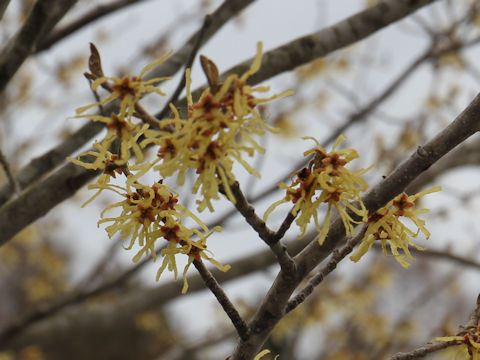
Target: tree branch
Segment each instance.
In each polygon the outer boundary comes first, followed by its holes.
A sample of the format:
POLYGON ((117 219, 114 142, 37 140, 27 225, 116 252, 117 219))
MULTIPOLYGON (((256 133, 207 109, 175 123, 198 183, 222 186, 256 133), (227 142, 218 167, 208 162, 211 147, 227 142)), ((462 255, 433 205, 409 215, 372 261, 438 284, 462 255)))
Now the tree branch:
POLYGON ((9 42, 0 55, 0 93, 2 93, 8 83, 29 55, 33 53, 40 40, 45 37, 58 22, 76 2, 78 0, 65 0, 61 1, 53 0, 38 0, 32 9, 21 29, 17 33, 9 42))
POLYGON ((109 4, 99 5, 94 9, 83 15, 83 16, 69 24, 59 29, 54 31, 46 37, 41 39, 41 40, 34 52, 38 53, 48 49, 52 46, 66 37, 100 18, 113 13, 126 7, 147 0, 118 0, 109 4))
POLYGON ((10 191, 10 195, 17 194, 20 192, 20 188, 18 184, 11 171, 11 168, 6 158, 0 148, 0 164, 4 171, 7 177, 9 184, 10 191))
POLYGON ((441 342, 429 343, 411 352, 407 353, 398 353, 390 358, 390 360, 413 360, 417 359, 422 358, 434 352, 444 349, 451 346, 458 345, 458 341, 451 341, 447 342, 441 342))
MULTIPOLYGON (((270 248, 276 256, 281 267, 284 271, 285 276, 295 277, 296 269, 295 263, 288 253, 285 247, 279 242, 279 233, 281 237, 287 230, 286 225, 280 228, 279 232, 275 232, 269 229, 263 220, 256 215, 255 210, 252 205, 250 205, 240 188, 239 184, 236 180, 232 186, 231 184, 231 190, 236 200, 235 206, 239 213, 243 215, 248 224, 257 232, 260 237, 270 248)), ((290 225, 294 218, 291 214, 283 224, 287 224, 291 218, 290 225)))
MULTIPOLYGON (((332 52, 350 45, 367 37, 395 22, 400 20, 417 10, 435 1, 436 0, 384 0, 377 5, 364 10, 320 31, 294 40, 264 54, 262 61, 261 70, 248 79, 248 83, 256 84, 274 76, 293 69, 332 52)), ((240 74, 245 72, 249 67, 253 59, 249 59, 229 70, 223 75, 225 77, 233 73, 240 74)))
POLYGON ((364 224, 357 235, 349 239, 344 247, 340 250, 334 250, 331 259, 311 278, 306 286, 292 299, 287 303, 286 312, 287 313, 293 310, 305 300, 324 279, 327 276, 334 270, 335 270, 339 262, 344 259, 347 255, 351 253, 356 245, 361 242, 368 226, 364 224))
POLYGON ((225 312, 232 322, 237 331, 238 334, 241 339, 247 339, 250 331, 248 327, 238 312, 235 307, 212 274, 205 266, 202 261, 195 259, 193 263, 206 285, 211 291, 217 299, 220 304, 225 312))

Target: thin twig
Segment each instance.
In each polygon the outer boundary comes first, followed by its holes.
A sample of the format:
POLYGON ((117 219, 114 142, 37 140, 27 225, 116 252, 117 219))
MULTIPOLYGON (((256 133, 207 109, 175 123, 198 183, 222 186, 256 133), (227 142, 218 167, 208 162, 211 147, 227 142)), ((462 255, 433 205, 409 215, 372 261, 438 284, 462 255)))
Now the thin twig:
POLYGON ((48 49, 59 41, 100 18, 111 14, 126 7, 146 0, 120 0, 107 4, 99 5, 99 6, 83 15, 78 19, 67 25, 53 32, 48 36, 42 40, 36 49, 36 53, 38 53, 48 49))
MULTIPOLYGON (((249 204, 245 196, 241 190, 238 182, 236 180, 232 186, 231 184, 231 190, 236 200, 235 207, 244 217, 247 222, 258 234, 263 241, 269 246, 276 256, 282 269, 285 271, 285 276, 294 276, 296 269, 295 263, 284 246, 279 240, 279 235, 283 235, 287 229, 288 220, 284 222, 284 226, 281 230, 281 232, 275 232, 268 228, 264 221, 256 215, 255 210, 252 205, 249 204)), ((289 215, 286 219, 290 220, 289 215)))
POLYGON ((291 210, 284 219, 276 233, 272 236, 271 241, 271 243, 275 243, 279 241, 279 240, 283 238, 286 232, 290 227, 294 220, 295 220, 296 216, 293 215, 292 210, 291 210))
POLYGON ((9 82, 26 59, 34 52, 36 47, 40 40, 48 34, 51 30, 76 2, 78 0, 65 0, 61 1, 55 0, 38 0, 33 7, 26 20, 15 36, 11 39, 0 55, 0 92, 1 94, 9 82))
MULTIPOLYGON (((99 103, 100 103, 101 99, 98 93, 98 91, 91 88, 92 80, 87 77, 87 82, 88 80, 90 90, 91 90, 96 102, 99 103)), ((101 104, 98 105, 99 111, 99 113, 103 116, 107 116, 103 105, 101 104)))
POLYGON ((344 247, 340 250, 334 250, 331 259, 310 279, 308 283, 293 299, 289 301, 285 311, 287 313, 293 310, 303 302, 324 279, 327 276, 336 268, 339 262, 352 252, 354 247, 362 240, 367 228, 367 224, 364 224, 357 235, 349 239, 344 247))
POLYGON ((273 230, 269 229, 265 222, 256 214, 253 206, 249 204, 245 196, 241 190, 238 181, 235 181, 230 187, 231 191, 234 196, 236 201, 235 206, 238 211, 245 219, 250 226, 257 232, 260 237, 267 245, 271 246, 271 239, 275 237, 275 233, 273 230))
POLYGON ((407 353, 397 353, 388 360, 413 360, 417 359, 422 358, 432 353, 446 348, 452 346, 459 345, 459 342, 454 340, 455 341, 441 342, 429 343, 411 352, 407 353))
MULTIPOLYGON (((203 38, 206 32, 212 21, 211 15, 206 15, 203 23, 201 28, 197 33, 197 37, 194 45, 191 52, 185 65, 185 70, 192 67, 194 60, 202 43, 203 38)), ((183 90, 185 86, 186 82, 185 76, 181 76, 180 82, 174 92, 170 98, 166 103, 164 107, 156 116, 157 118, 161 119, 165 118, 167 114, 170 110, 169 106, 177 101, 180 94, 183 90)))
POLYGON ((205 266, 202 261, 195 259, 193 263, 206 285, 211 291, 217 299, 220 304, 225 312, 232 322, 237 331, 240 338, 244 340, 248 338, 250 331, 247 325, 238 312, 235 307, 212 274, 205 266))
POLYGON ((140 117, 145 123, 149 124, 151 128, 160 128, 160 121, 156 119, 153 115, 149 114, 147 110, 139 103, 135 103, 135 116, 140 117))
POLYGON ((5 156, 1 150, 0 148, 0 163, 7 177, 9 184, 10 189, 10 193, 11 195, 15 194, 19 194, 21 190, 19 185, 12 173, 11 170, 10 166, 5 156))

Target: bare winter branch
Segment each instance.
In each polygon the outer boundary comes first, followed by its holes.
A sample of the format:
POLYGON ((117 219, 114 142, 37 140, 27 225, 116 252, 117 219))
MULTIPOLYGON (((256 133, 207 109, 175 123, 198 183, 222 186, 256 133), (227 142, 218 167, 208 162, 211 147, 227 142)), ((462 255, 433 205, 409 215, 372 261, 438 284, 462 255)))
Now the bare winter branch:
POLYGON ((235 206, 239 213, 243 215, 248 224, 257 232, 262 240, 271 248, 272 252, 276 255, 279 262, 286 275, 291 276, 295 276, 296 269, 295 268, 295 263, 288 253, 285 247, 281 244, 280 239, 284 234, 288 228, 287 226, 293 222, 294 218, 290 213, 286 220, 283 223, 279 231, 275 232, 269 229, 263 220, 256 215, 255 210, 248 202, 240 188, 238 182, 235 182, 231 187, 232 192, 236 200, 235 206))
POLYGON ((97 20, 129 6, 146 0, 118 0, 109 4, 103 4, 98 6, 94 9, 83 15, 83 16, 69 24, 59 29, 54 31, 45 38, 41 40, 35 51, 38 53, 46 50, 58 42, 74 33, 75 32, 89 24, 97 20))
MULTIPOLYGON (((210 25, 212 21, 211 15, 207 15, 205 18, 202 26, 198 33, 194 46, 187 60, 185 65, 185 69, 191 68, 198 51, 202 42, 205 33, 210 25)), ((167 102, 162 110, 156 118, 162 119, 166 117, 169 112, 169 107, 171 103, 175 103, 183 90, 185 86, 186 82, 185 76, 182 76, 180 81, 177 87, 167 102)))
POLYGON ((238 334, 241 339, 247 339, 249 332, 248 327, 240 315, 235 307, 212 274, 205 266, 201 260, 194 260, 193 262, 200 275, 204 281, 206 286, 208 287, 215 296, 225 312, 232 322, 237 331, 238 334))
POLYGON ((293 310, 298 306, 305 301, 305 300, 324 279, 329 274, 336 268, 339 262, 352 252, 355 246, 361 242, 365 233, 367 226, 364 225, 358 234, 348 240, 341 250, 334 250, 331 259, 309 280, 307 285, 291 300, 288 303, 286 310, 287 313, 293 310))
POLYGON ((37 0, 24 24, 17 34, 13 37, 2 51, 0 55, 0 91, 2 93, 8 83, 28 56, 34 52, 40 40, 44 38, 67 12, 76 2, 76 0, 67 0, 63 1, 49 0, 37 0))

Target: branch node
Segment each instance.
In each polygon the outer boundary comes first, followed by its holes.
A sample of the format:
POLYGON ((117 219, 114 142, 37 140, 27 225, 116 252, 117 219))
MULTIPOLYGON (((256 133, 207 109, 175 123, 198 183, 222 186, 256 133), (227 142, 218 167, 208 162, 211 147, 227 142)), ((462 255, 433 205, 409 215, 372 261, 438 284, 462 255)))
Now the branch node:
POLYGON ((418 146, 417 150, 417 154, 422 158, 428 158, 428 153, 424 147, 422 146, 418 146))

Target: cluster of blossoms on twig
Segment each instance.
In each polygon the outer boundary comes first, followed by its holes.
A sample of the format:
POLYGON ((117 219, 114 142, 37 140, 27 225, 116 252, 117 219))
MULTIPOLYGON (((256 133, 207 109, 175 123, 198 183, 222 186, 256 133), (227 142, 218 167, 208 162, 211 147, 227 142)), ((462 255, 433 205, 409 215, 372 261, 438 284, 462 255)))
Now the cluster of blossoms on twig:
POLYGON ((92 201, 104 190, 112 191, 124 198, 102 210, 100 224, 110 224, 105 228, 109 236, 119 233, 126 244, 126 250, 136 246, 141 248, 132 260, 138 261, 144 256, 156 259, 159 253, 163 260, 157 274, 157 280, 165 269, 172 271, 177 278, 176 254, 183 254, 189 257, 183 273, 184 282, 183 293, 187 292, 186 272, 194 260, 206 259, 224 272, 230 268, 223 265, 207 254, 207 238, 215 231, 220 231, 221 227, 215 227, 211 233, 199 218, 179 203, 178 193, 160 180, 151 185, 141 184, 141 177, 151 170, 158 171, 163 179, 177 174, 177 184, 183 184, 188 170, 193 168, 198 176, 192 188, 193 193, 201 192, 201 199, 197 201, 199 212, 207 208, 213 212, 212 199, 218 199, 222 191, 230 201, 236 202, 229 186, 236 180, 232 172, 233 162, 238 162, 252 174, 260 176, 241 156, 265 151, 254 138, 267 130, 275 131, 265 123, 256 107, 260 104, 292 93, 288 92, 265 98, 257 98, 256 94, 268 91, 269 87, 250 87, 246 80, 260 68, 262 48, 259 42, 256 56, 250 68, 242 76, 230 75, 221 83, 215 63, 205 57, 201 58, 203 68, 210 86, 205 90, 197 101, 192 101, 190 71, 186 69, 186 80, 188 112, 185 118, 180 115, 180 111, 171 104, 172 117, 165 119, 157 119, 148 114, 138 102, 144 95, 150 93, 166 95, 155 86, 168 78, 159 77, 144 81, 143 77, 151 69, 165 60, 170 53, 145 67, 137 77, 126 76, 122 78, 104 76, 98 50, 92 44, 87 77, 92 81, 91 88, 95 92, 100 86, 110 93, 107 97, 94 103, 77 109, 77 117, 105 123, 107 130, 105 138, 94 143, 94 149, 79 155, 77 159, 69 158, 70 162, 88 169, 102 172, 96 183, 87 187, 98 191, 84 205, 92 201), (119 101, 119 111, 108 116, 84 113, 89 109, 102 106, 113 100, 119 101), (157 157, 148 162, 143 153, 144 149, 153 145, 158 146, 157 157), (123 173, 125 177, 125 186, 116 185, 110 181, 123 173), (200 229, 183 226, 185 218, 193 219, 200 229), (164 238, 168 244, 158 253, 158 240, 164 238), (111 210, 121 213, 107 217, 111 210), (132 153, 135 157, 135 163, 131 164, 132 153))
MULTIPOLYGON (((130 243, 125 248, 130 249, 136 244, 141 247, 133 259, 136 263, 144 256, 150 256, 156 260, 157 256, 155 246, 157 239, 163 238, 168 241, 168 245, 162 249, 160 253, 163 258, 163 262, 157 273, 157 281, 166 267, 174 273, 175 279, 177 278, 177 269, 175 257, 178 254, 188 255, 188 261, 183 273, 184 285, 182 293, 187 291, 186 273, 189 267, 194 260, 206 259, 223 271, 227 271, 231 267, 222 265, 205 253, 207 238, 212 234, 201 220, 178 202, 178 193, 161 182, 157 182, 151 186, 140 185, 136 183, 130 184, 127 179, 127 189, 111 184, 97 186, 111 190, 123 196, 125 199, 109 206, 103 210, 99 224, 106 223, 113 223, 105 228, 110 238, 119 231, 123 240, 130 239, 130 243), (183 217, 190 217, 200 226, 204 233, 194 228, 187 228, 182 223, 183 217), (106 212, 117 207, 121 209, 121 214, 110 218, 104 216, 106 212)), ((221 231, 220 227, 216 227, 213 231, 221 231)))
POLYGON ((305 152, 303 156, 314 155, 308 166, 292 174, 292 185, 288 186, 280 182, 280 187, 286 190, 286 197, 272 204, 263 215, 265 220, 278 205, 292 201, 294 206, 291 211, 294 216, 298 216, 296 222, 301 231, 300 237, 303 236, 312 218, 319 233, 318 241, 321 246, 328 233, 332 208, 336 208, 342 219, 347 235, 354 235, 354 225, 366 221, 368 213, 359 195, 368 188, 368 184, 359 177, 369 169, 352 172, 345 167, 352 160, 359 157, 358 152, 353 149, 336 150, 340 142, 344 140, 345 136, 339 136, 329 153, 325 150, 315 138, 309 137, 303 137, 314 141, 318 146, 305 152), (318 208, 324 203, 328 205, 327 213, 321 226, 318 219, 318 208), (354 220, 348 212, 349 210, 358 216, 362 221, 354 220), (354 205, 350 201, 356 201, 358 205, 354 205))
POLYGON ((271 205, 264 214, 264 221, 279 204, 292 202, 294 205, 291 211, 301 232, 300 237, 304 235, 312 217, 319 235, 318 241, 321 246, 328 234, 333 207, 337 210, 342 220, 346 235, 354 235, 356 224, 368 222, 368 226, 362 242, 356 252, 351 256, 351 260, 357 262, 371 247, 377 240, 381 241, 384 252, 387 256, 387 240, 392 254, 399 263, 405 267, 409 266, 408 260, 414 260, 407 247, 411 245, 419 250, 426 250, 414 243, 411 239, 417 237, 421 231, 428 239, 430 235, 425 226, 425 221, 417 217, 430 211, 427 209, 413 209, 416 200, 422 196, 442 189, 437 187, 409 196, 404 193, 400 194, 369 218, 360 194, 368 189, 368 184, 360 177, 371 168, 353 172, 344 167, 359 156, 355 149, 348 149, 336 150, 340 143, 346 138, 341 134, 332 147, 331 152, 327 152, 314 137, 304 137, 316 142, 317 147, 304 152, 304 156, 314 155, 308 166, 292 174, 292 184, 288 186, 280 182, 279 187, 286 190, 285 197, 271 205), (327 212, 321 225, 318 219, 318 210, 323 204, 327 204, 327 212), (402 217, 410 219, 418 229, 415 233, 400 220, 402 217), (399 250, 403 251, 402 255, 399 250))
POLYGON ((186 70, 186 84, 188 108, 188 117, 184 120, 175 108, 171 107, 174 117, 163 122, 164 126, 175 131, 152 130, 146 131, 146 139, 140 144, 144 147, 152 143, 159 145, 158 156, 155 167, 163 177, 168 177, 178 172, 178 185, 183 184, 187 170, 193 169, 198 175, 192 189, 193 193, 201 192, 201 199, 197 200, 198 210, 202 211, 206 208, 213 212, 212 199, 219 199, 219 194, 222 190, 231 202, 236 203, 230 188, 235 179, 231 169, 235 161, 242 165, 247 171, 256 176, 261 176, 241 157, 245 154, 252 157, 256 151, 261 153, 265 151, 254 139, 253 135, 263 135, 265 130, 274 131, 262 118, 257 108, 258 105, 292 93, 288 91, 266 98, 258 98, 254 94, 269 91, 268 87, 252 87, 246 84, 249 77, 258 71, 261 63, 262 46, 258 43, 257 54, 250 68, 240 78, 235 74, 229 75, 223 83, 219 82, 218 71, 214 63, 202 56, 202 64, 210 86, 205 89, 197 101, 192 101, 190 71, 186 70))
POLYGON ((418 215, 428 213, 429 209, 414 209, 416 201, 421 197, 430 193, 440 191, 441 187, 435 187, 409 196, 404 193, 397 196, 386 205, 380 209, 368 219, 368 225, 363 242, 360 245, 355 253, 351 256, 351 260, 357 262, 371 247, 375 241, 380 241, 385 255, 387 255, 387 240, 391 253, 395 258, 403 267, 407 268, 411 265, 407 260, 414 260, 409 251, 409 244, 418 250, 426 250, 414 243, 411 239, 417 237, 421 231, 427 239, 430 237, 430 232, 426 229, 424 220, 417 217, 418 215), (417 228, 416 233, 408 228, 401 220, 402 218, 411 220, 417 228), (398 251, 402 249, 403 255, 398 251))

